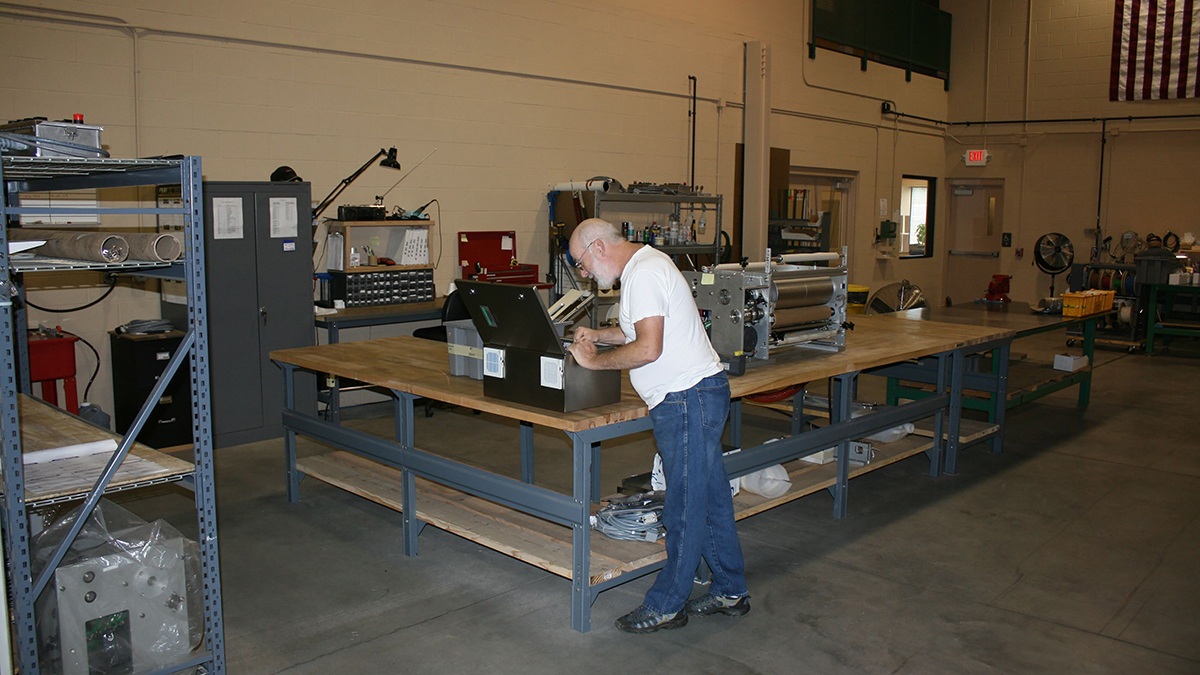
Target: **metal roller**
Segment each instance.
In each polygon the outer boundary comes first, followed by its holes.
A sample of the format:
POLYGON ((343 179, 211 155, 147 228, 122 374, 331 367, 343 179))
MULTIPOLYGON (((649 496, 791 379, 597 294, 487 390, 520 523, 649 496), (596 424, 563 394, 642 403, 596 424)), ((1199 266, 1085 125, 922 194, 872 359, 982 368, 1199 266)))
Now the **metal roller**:
POLYGON ((46 240, 45 244, 38 248, 38 254, 43 256, 111 263, 124 262, 128 256, 130 248, 126 239, 120 235, 110 233, 78 231, 61 231, 26 228, 16 228, 8 231, 8 237, 12 240, 24 241, 33 240, 46 240))
POLYGON ((795 277, 789 278, 788 273, 783 273, 771 279, 771 298, 777 313, 781 310, 802 307, 810 307, 827 303, 834 296, 834 285, 831 278, 795 277))
POLYGON ((775 312, 772 330, 777 331, 787 330, 807 324, 829 320, 833 315, 833 308, 826 306, 813 306, 779 310, 775 312))
POLYGON ((171 234, 153 233, 134 233, 123 235, 129 244, 129 258, 135 260, 141 260, 161 262, 173 262, 181 256, 182 249, 178 239, 171 234))

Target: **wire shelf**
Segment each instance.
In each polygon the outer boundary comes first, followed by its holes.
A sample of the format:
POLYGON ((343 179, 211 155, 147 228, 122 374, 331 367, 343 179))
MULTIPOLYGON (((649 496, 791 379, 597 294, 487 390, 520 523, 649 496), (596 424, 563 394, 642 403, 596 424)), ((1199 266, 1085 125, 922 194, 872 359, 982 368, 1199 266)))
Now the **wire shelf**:
POLYGON ((172 263, 149 261, 137 261, 129 260, 119 263, 106 263, 102 262, 37 256, 30 258, 21 258, 14 256, 9 259, 12 271, 21 273, 88 270, 125 270, 155 268, 170 267, 172 263))
POLYGON ((166 159, 160 158, 142 159, 87 158, 3 156, 0 160, 5 180, 15 180, 81 176, 109 173, 122 173, 174 167, 179 167, 181 159, 166 159))

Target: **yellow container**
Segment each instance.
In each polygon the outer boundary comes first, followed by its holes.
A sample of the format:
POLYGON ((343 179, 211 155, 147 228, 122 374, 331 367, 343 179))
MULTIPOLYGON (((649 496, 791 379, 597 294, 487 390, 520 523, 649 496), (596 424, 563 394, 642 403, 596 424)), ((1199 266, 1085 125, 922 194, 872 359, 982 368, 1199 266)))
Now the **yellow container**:
POLYGON ((847 313, 854 314, 864 314, 870 290, 868 286, 850 284, 847 289, 848 293, 847 300, 847 313))
POLYGON ((1063 293, 1061 297, 1063 301, 1063 315, 1076 317, 1111 310, 1115 295, 1115 291, 1091 290, 1063 293))

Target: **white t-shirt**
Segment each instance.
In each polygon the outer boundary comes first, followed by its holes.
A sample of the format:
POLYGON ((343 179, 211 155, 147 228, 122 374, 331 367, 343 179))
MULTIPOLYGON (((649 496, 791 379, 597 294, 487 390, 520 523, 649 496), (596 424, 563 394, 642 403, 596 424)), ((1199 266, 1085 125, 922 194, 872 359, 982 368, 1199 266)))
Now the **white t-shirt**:
POLYGON ((631 383, 641 398, 652 408, 662 401, 668 393, 689 389, 704 378, 721 372, 723 368, 702 324, 689 285, 668 256, 650 246, 642 246, 632 257, 622 271, 619 324, 627 343, 636 339, 635 324, 646 317, 664 316, 663 350, 658 360, 630 371, 631 383))

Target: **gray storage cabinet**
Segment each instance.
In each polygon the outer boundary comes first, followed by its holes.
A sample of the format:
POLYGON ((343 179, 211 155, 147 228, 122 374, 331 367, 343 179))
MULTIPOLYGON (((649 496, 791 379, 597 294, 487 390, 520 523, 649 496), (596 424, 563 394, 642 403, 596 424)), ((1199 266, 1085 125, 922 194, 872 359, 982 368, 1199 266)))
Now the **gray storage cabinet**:
MULTIPOLYGON (((233 182, 205 181, 203 187, 214 445, 224 447, 282 436, 283 385, 281 371, 269 358, 270 351, 313 345, 315 338, 312 283, 311 193, 309 183, 233 182)), ((314 373, 297 373, 297 408, 316 414, 316 381, 314 373)), ((163 303, 163 316, 177 322, 180 306, 163 303)))

